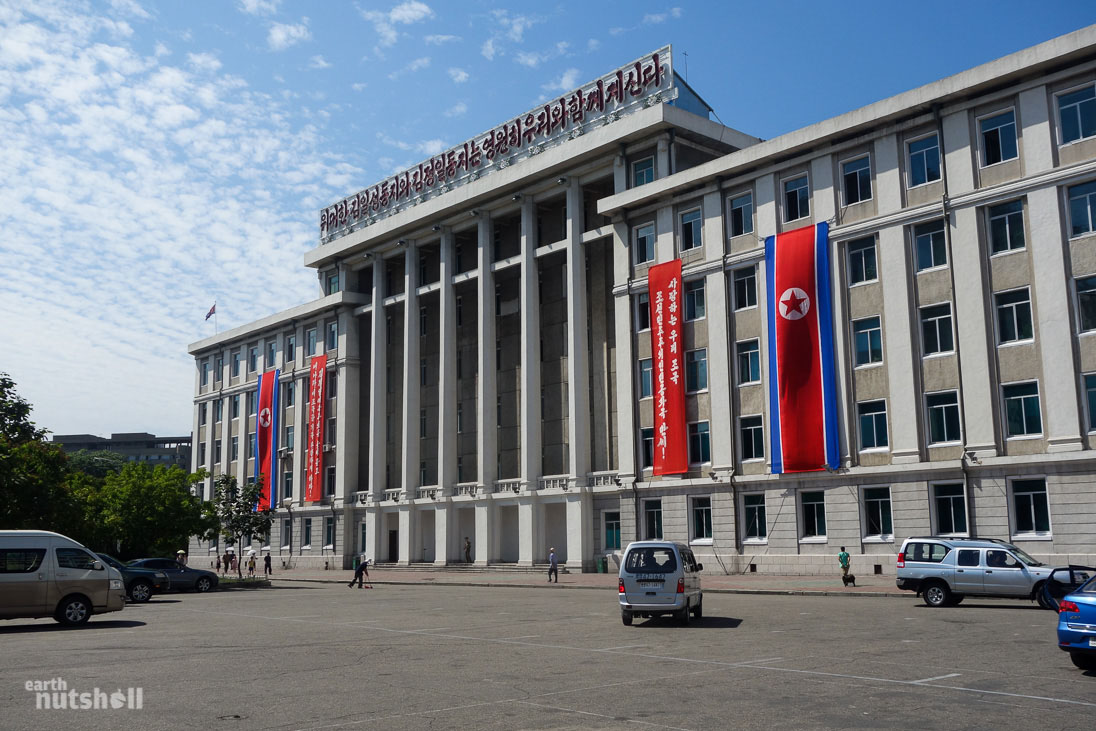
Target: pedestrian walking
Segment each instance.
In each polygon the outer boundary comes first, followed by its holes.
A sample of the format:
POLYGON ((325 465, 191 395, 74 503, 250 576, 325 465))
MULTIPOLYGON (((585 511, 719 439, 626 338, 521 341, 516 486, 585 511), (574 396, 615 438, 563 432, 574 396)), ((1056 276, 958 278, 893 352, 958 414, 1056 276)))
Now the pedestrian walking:
POLYGON ((231 571, 234 573, 238 573, 238 558, 235 554, 231 554, 231 571))
POLYGON ((230 563, 230 554, 226 549, 221 565, 222 575, 229 573, 230 563))
POLYGON ((247 563, 248 573, 248 578, 255 578, 256 560, 254 554, 249 556, 247 563))
MULTIPOLYGON (((363 554, 360 558, 359 564, 355 570, 354 577, 348 585, 349 588, 353 588, 355 582, 358 582, 358 588, 363 588, 364 583, 364 578, 369 576, 367 566, 369 561, 363 554)), ((364 588, 374 588, 370 585, 364 588)))
POLYGON ((464 540, 464 549, 465 559, 466 563, 472 563, 471 552, 471 543, 467 535, 464 540))
POLYGON ((272 574, 272 562, 271 555, 267 552, 264 556, 264 578, 269 578, 272 574))
POLYGON ((554 575, 555 579, 555 583, 558 583, 558 559, 554 547, 551 547, 548 559, 549 563, 548 574, 548 582, 552 584, 554 575))
POLYGON ((221 565, 222 567, 221 558, 219 554, 216 557, 216 569, 217 573, 221 574, 221 565))
POLYGON ((842 577, 848 576, 850 570, 851 560, 850 555, 846 552, 846 548, 842 546, 838 555, 838 559, 842 572, 842 577))

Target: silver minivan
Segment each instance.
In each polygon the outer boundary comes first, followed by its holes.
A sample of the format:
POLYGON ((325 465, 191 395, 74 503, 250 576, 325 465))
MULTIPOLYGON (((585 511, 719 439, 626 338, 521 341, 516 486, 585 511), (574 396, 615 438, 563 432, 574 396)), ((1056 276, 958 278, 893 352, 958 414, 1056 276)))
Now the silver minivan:
POLYGON ((697 562, 691 549, 683 543, 664 541, 640 541, 631 543, 627 546, 619 571, 619 601, 623 624, 630 626, 634 617, 675 616, 681 624, 688 624, 690 616, 701 617, 703 599, 699 574, 703 566, 697 562))
POLYGON ((125 602, 125 590, 122 576, 117 569, 105 565, 89 550, 74 540, 53 532, 24 530, 1 530, 0 535, 0 619, 52 617, 63 625, 82 625, 93 614, 123 610, 125 602))

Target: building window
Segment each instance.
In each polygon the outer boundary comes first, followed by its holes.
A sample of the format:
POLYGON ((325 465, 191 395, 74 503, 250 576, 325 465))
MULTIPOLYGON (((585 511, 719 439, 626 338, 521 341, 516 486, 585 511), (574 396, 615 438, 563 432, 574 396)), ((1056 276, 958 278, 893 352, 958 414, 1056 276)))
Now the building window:
POLYGON ((953 443, 961 441, 961 431, 957 391, 951 391, 942 393, 926 394, 926 405, 929 428, 929 444, 953 443))
POLYGON ((747 193, 730 199, 730 236, 735 237, 753 232, 753 204, 752 193, 747 193))
POLYGON ((334 495, 336 487, 336 470, 335 466, 328 466, 325 471, 325 494, 328 496, 334 495))
POLYGON ((426 358, 422 358, 420 361, 420 385, 426 386, 428 382, 428 363, 426 358))
POLYGON ((809 188, 807 175, 804 175, 784 182, 784 222, 790 222, 810 215, 809 200, 809 188))
POLYGON ((644 538, 648 540, 661 540, 663 537, 662 522, 662 509, 661 500, 644 500, 644 538))
POLYGON ((621 536, 620 511, 609 512, 607 510, 604 514, 604 522, 605 526, 604 537, 604 548, 607 550, 619 550, 621 547, 621 536))
POLYGON ((203 402, 199 404, 198 409, 199 425, 202 426, 206 425, 207 421, 207 402, 203 402))
POLYGON ((221 423, 223 416, 223 399, 219 399, 214 402, 214 415, 215 423, 221 423))
POLYGON ((755 339, 736 343, 739 385, 757 383, 761 381, 760 365, 759 340, 755 339))
POLYGON ((201 378, 200 385, 204 387, 208 384, 211 367, 209 361, 204 361, 201 366, 201 378))
POLYGON ((710 437, 709 422, 705 421, 688 424, 688 448, 690 464, 706 464, 710 462, 710 437))
POLYGON ((463 296, 457 296, 455 300, 455 320, 458 327, 463 325, 463 296))
POLYGON ((646 293, 636 295, 635 304, 635 312, 636 332, 642 332, 650 329, 650 312, 649 295, 646 293))
POLYGON ((1071 228, 1071 238, 1093 232, 1096 228, 1096 181, 1070 187, 1068 191, 1071 228))
POLYGON ((765 459, 762 415, 740 417, 740 433, 742 445, 742 461, 765 459))
POLYGON ((285 427, 285 447, 288 452, 292 453, 294 450, 295 427, 291 425, 285 427))
POLYGON ((198 452, 199 456, 198 461, 199 467, 206 467, 206 446, 205 442, 199 443, 199 448, 198 452))
POLYGON ((925 356, 944 353, 949 353, 954 350, 950 302, 926 307, 920 309, 923 351, 925 356))
POLYGON ((214 464, 220 464, 222 460, 222 441, 218 439, 214 441, 214 464))
POLYGON ((1065 144, 1096 135, 1096 85, 1089 85, 1081 89, 1062 94, 1057 97, 1059 117, 1061 128, 1061 144, 1065 144))
POLYGON ((248 372, 255 372, 258 367, 258 346, 252 346, 248 348, 248 372))
POLYGON ((419 426, 420 424, 420 439, 425 439, 427 435, 427 413, 426 409, 420 409, 419 426))
POLYGON ((327 295, 336 294, 339 290, 340 286, 338 270, 326 275, 325 291, 327 295))
POLYGON ((873 236, 852 241, 848 244, 849 274, 850 285, 874 281, 878 279, 875 242, 873 236))
POLYGON ((886 414, 886 405, 884 400, 858 403, 858 414, 861 450, 882 449, 888 446, 886 414))
POLYGON ((335 540, 335 533, 336 521, 334 517, 327 517, 325 520, 325 529, 324 548, 329 547, 334 548, 335 540))
POLYGON ((644 158, 633 163, 632 168, 632 187, 637 187, 654 181, 655 165, 655 161, 653 156, 644 158))
POLYGON ((234 351, 231 356, 231 377, 239 377, 241 366, 241 355, 240 351, 234 351))
POLYGON ((736 311, 757 306, 756 279, 755 267, 748 267, 735 270, 733 275, 734 289, 734 306, 736 311))
POLYGON ((641 458, 641 467, 644 469, 653 468, 654 441, 654 428, 642 428, 640 432, 641 458))
POLYGON ((682 213, 680 218, 681 228, 681 252, 688 251, 702 246, 702 214, 700 209, 694 209, 689 211, 682 213))
POLYGON ((987 166, 1013 159, 1018 156, 1017 135, 1014 110, 979 120, 979 126, 982 144, 982 165, 987 166))
POLYGON ((937 267, 945 266, 947 262, 947 252, 944 228, 944 222, 941 220, 919 225, 914 227, 914 239, 916 262, 916 267, 918 272, 937 267))
POLYGON ((801 492, 801 498, 803 522, 803 538, 823 538, 827 535, 826 526, 824 492, 820 491, 801 492))
POLYGON ((456 429, 458 434, 463 433, 463 404, 459 403, 456 406, 456 429))
POLYGON ((232 436, 230 443, 230 461, 237 461, 239 457, 239 436, 232 436))
POLYGON ((268 368, 272 368, 275 366, 276 344, 273 340, 267 342, 265 365, 268 368))
POLYGON ((420 461, 420 469, 419 486, 428 484, 428 476, 427 463, 424 461, 420 461))
POLYGON ((908 146, 909 153, 910 187, 915 187, 941 178, 938 138, 933 134, 917 140, 911 141, 908 146))
POLYGON ((1002 390, 1006 417, 1006 432, 1008 437, 1017 437, 1038 435, 1042 433, 1039 397, 1037 381, 1002 386, 1002 390))
POLYGON ((743 499, 744 536, 747 541, 762 541, 766 539, 767 533, 767 527, 765 505, 765 496, 762 492, 753 494, 744 494, 743 499))
POLYGON ((285 360, 287 364, 295 362, 295 335, 290 335, 286 337, 285 344, 285 360))
POLYGON ((696 497, 690 499, 691 505, 692 529, 691 536, 692 540, 709 540, 713 538, 712 521, 712 509, 710 497, 696 497))
POLYGON ((870 157, 866 155, 856 159, 842 164, 842 173, 845 197, 845 204, 849 205, 872 199, 871 182, 870 157))
POLYGON ((291 407, 295 405, 295 382, 290 381, 283 384, 283 402, 285 407, 291 407))
POLYGON ((654 261, 654 224, 649 224, 642 226, 638 226, 632 230, 633 247, 636 251, 636 263, 641 264, 652 261, 654 261))
POLYGON ((705 317, 705 283, 703 279, 685 282, 684 288, 685 321, 691 321, 701 319, 705 317))
POLYGON ((427 326, 428 318, 426 306, 420 306, 419 311, 419 323, 420 337, 427 335, 427 326))
POLYGON ((1079 328, 1081 332, 1085 332, 1096 329, 1096 275, 1076 279, 1079 328))
POLYGON ((234 394, 231 398, 231 405, 230 410, 231 418, 234 419, 238 418, 240 414, 240 394, 234 394))
POLYGON ((305 518, 303 521, 303 539, 301 548, 311 548, 312 528, 312 518, 305 518))
POLYGON ((257 436, 256 433, 251 433, 246 435, 248 440, 248 451, 244 458, 250 460, 255 459, 256 453, 256 440, 257 436))
POLYGON ((282 548, 286 550, 291 550, 292 540, 292 522, 289 518, 282 521, 282 548))
POLYGON ((1084 386, 1088 415, 1088 432, 1096 431, 1096 374, 1086 374, 1084 377, 1084 386))
POLYGON ((853 322, 853 331, 855 355, 853 364, 857 367, 882 362, 883 358, 881 342, 881 325, 879 316, 875 316, 853 322))
POLYGON ((330 399, 336 398, 338 393, 338 384, 337 371, 333 370, 328 370, 326 376, 326 397, 330 399))
POLYGON ((691 393, 706 390, 707 384, 706 349, 698 349, 685 352, 686 391, 691 393))
POLYGON ((999 344, 1029 340, 1033 339, 1033 329, 1029 291, 1026 287, 1021 289, 995 294, 995 300, 998 328, 998 340, 999 344))
POLYGON ((316 351, 317 341, 317 333, 315 328, 310 328, 305 332, 306 340, 306 353, 310 356, 314 355, 316 351))
POLYGON ((893 538, 890 491, 890 487, 878 487, 876 488, 864 488, 863 495, 865 522, 865 538, 889 539, 893 538))
POLYGON ((996 254, 1008 251, 1021 249, 1025 248, 1025 240, 1022 201, 1018 200, 994 206, 988 208, 991 253, 996 254))
POLYGON ((333 321, 327 324, 326 333, 327 331, 326 350, 333 350, 337 348, 338 344, 338 326, 337 321, 333 321))
POLYGON ((651 358, 639 359, 639 389, 640 399, 648 398, 653 396, 653 381, 652 372, 653 364, 651 358))
POLYGON ((1017 479, 1011 481, 1015 525, 1014 533, 1018 535, 1029 535, 1044 536, 1049 535, 1051 530, 1047 491, 1045 479, 1017 479))
POLYGON ((326 430, 326 435, 325 444, 332 446, 336 445, 337 427, 337 417, 330 417, 327 419, 326 430))
POLYGON ((936 520, 936 534, 943 535, 967 534, 966 510, 963 483, 950 483, 932 485, 933 497, 933 504, 936 520))
POLYGON ((257 393, 254 391, 248 391, 246 394, 246 404, 249 416, 256 416, 257 398, 257 393))

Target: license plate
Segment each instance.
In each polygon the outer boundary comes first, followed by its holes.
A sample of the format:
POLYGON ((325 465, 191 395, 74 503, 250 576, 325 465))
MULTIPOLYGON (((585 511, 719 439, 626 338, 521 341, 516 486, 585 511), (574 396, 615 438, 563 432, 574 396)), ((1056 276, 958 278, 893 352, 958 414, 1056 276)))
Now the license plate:
POLYGON ((1090 647, 1096 648, 1096 638, 1089 638, 1088 642, 1090 647))
POLYGON ((638 581, 640 587, 649 587, 656 588, 662 586, 662 582, 650 581, 638 581))

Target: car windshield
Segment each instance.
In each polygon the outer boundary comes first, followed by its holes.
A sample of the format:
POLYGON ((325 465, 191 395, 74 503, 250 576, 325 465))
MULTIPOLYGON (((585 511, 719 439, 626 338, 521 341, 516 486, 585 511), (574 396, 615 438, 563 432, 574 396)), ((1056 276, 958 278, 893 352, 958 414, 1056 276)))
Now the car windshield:
POLYGON ((1077 590, 1076 589, 1076 593, 1091 594, 1096 594, 1096 577, 1091 579, 1077 590))
POLYGON ((133 559, 135 560, 131 560, 126 563, 127 566, 140 566, 140 561, 141 563, 142 559, 133 559))
POLYGON ((121 568, 122 564, 111 556, 104 554, 97 554, 100 559, 104 562, 111 566, 117 568, 121 568))
POLYGON ((1035 559, 1020 549, 1013 545, 1009 545, 1008 547, 1015 555, 1018 558, 1026 565, 1035 567, 1045 565, 1045 564, 1035 559))
POLYGON ((670 548, 656 547, 643 547, 634 549, 628 554, 625 564, 626 570, 631 573, 670 573, 676 570, 676 560, 674 552, 670 548))

